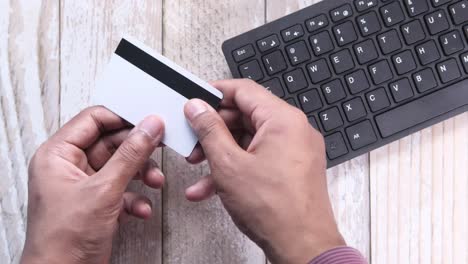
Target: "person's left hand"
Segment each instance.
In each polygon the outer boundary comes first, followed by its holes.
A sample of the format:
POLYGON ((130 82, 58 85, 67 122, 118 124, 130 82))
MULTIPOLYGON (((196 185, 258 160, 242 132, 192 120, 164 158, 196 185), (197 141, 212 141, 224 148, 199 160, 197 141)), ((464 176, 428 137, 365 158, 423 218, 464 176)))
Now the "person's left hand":
POLYGON ((27 235, 21 263, 109 263, 113 235, 122 219, 129 215, 145 219, 150 217, 152 213, 150 200, 142 195, 125 191, 128 184, 132 179, 141 178, 145 184, 154 188, 160 188, 163 184, 164 178, 154 161, 149 159, 155 148, 159 145, 164 133, 164 124, 158 117, 149 116, 132 130, 128 123, 116 115, 102 107, 91 107, 82 112, 68 123, 38 149, 30 164, 29 171, 29 198, 27 235))

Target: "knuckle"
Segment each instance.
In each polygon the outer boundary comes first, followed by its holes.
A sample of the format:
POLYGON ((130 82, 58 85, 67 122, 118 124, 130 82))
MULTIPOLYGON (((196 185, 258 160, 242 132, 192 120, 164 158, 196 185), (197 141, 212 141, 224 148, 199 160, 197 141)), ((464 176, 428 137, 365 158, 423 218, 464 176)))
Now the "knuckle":
POLYGON ((220 121, 217 117, 210 113, 206 113, 201 115, 200 114, 198 122, 196 122, 195 129, 197 132, 199 139, 201 142, 212 134, 218 129, 220 125, 220 121))
POLYGON ((129 163, 133 163, 138 162, 141 158, 143 156, 146 154, 146 145, 150 144, 145 138, 144 136, 133 136, 128 140, 123 143, 117 150, 117 151, 124 161, 124 162, 129 163))

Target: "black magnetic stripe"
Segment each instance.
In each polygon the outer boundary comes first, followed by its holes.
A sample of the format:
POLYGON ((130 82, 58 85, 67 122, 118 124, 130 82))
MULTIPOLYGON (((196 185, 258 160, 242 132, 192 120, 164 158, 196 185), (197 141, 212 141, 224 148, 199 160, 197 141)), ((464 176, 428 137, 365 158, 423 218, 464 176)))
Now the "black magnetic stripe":
POLYGON ((115 52, 119 56, 143 71, 167 86, 188 99, 198 98, 206 102, 216 109, 218 107, 221 100, 217 97, 205 89, 166 65, 145 52, 128 41, 123 38, 115 52))

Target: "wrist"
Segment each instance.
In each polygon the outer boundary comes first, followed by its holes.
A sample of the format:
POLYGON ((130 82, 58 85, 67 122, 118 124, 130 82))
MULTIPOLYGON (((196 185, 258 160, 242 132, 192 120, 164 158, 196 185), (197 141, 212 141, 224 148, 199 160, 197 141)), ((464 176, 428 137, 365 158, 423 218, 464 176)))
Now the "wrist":
POLYGON ((264 250, 272 263, 303 263, 305 264, 310 262, 310 261, 324 252, 337 247, 346 246, 346 243, 341 235, 338 231, 326 232, 321 231, 319 236, 318 233, 301 232, 295 237, 290 236, 280 237, 273 242, 267 244, 264 250))

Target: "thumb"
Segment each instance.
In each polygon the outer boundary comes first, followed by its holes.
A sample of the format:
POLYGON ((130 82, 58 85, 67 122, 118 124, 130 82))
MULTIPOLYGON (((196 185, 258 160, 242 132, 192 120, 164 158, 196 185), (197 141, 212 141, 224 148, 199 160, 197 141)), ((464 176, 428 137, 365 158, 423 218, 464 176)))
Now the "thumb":
POLYGON ((230 153, 231 155, 240 150, 240 149, 226 125, 216 111, 208 104, 198 99, 193 99, 186 104, 184 110, 186 117, 198 138, 201 145, 208 160, 218 157, 222 154, 230 153))
POLYGON ((124 191, 131 180, 145 165, 151 155, 160 143, 163 137, 164 131, 164 124, 162 120, 155 116, 150 116, 146 118, 131 131, 128 137, 119 147, 115 153, 98 173, 102 176, 109 179, 120 191, 124 191))

